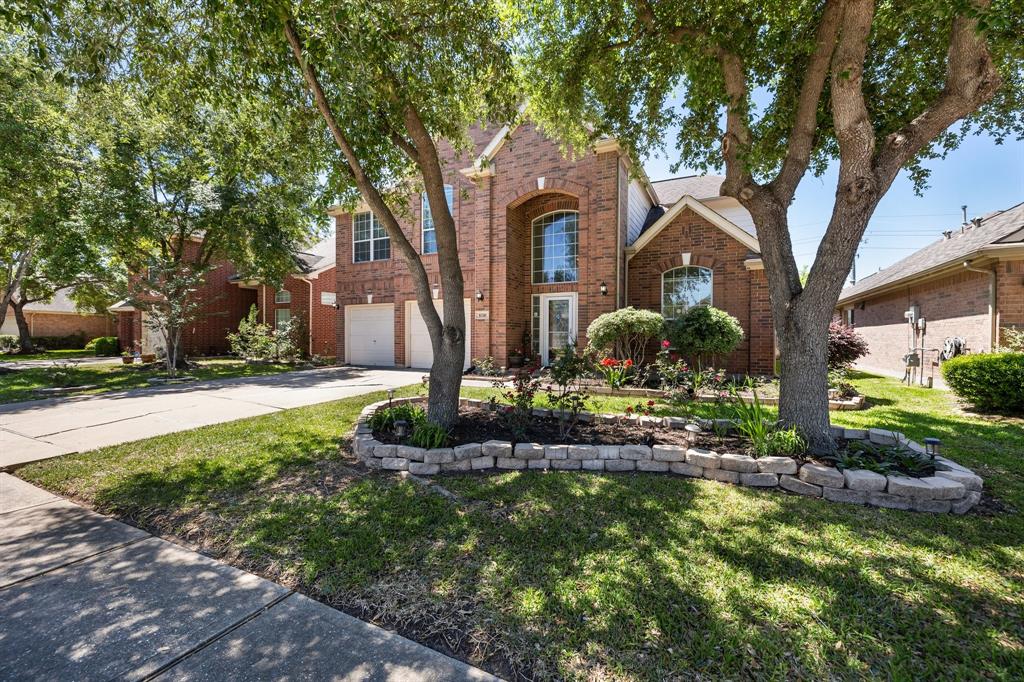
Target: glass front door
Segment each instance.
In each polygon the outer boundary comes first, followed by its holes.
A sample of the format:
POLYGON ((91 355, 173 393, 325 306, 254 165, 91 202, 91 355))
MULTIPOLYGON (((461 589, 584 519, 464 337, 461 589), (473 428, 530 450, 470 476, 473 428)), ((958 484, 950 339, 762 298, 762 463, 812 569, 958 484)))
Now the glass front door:
POLYGON ((556 294, 542 295, 541 304, 541 358, 544 365, 549 364, 555 353, 570 344, 574 344, 576 339, 576 299, 575 295, 556 294))

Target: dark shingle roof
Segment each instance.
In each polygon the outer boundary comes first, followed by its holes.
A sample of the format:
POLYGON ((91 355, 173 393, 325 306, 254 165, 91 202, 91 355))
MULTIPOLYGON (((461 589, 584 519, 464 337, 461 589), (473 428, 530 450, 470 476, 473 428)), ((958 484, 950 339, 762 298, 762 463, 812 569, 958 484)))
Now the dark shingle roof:
POLYGON ((962 231, 956 227, 949 238, 943 237, 886 268, 865 277, 855 284, 844 289, 841 293, 839 302, 847 301, 887 285, 893 284, 929 270, 965 259, 984 247, 996 243, 1011 243, 1024 240, 1017 232, 1024 228, 1024 202, 1011 208, 984 215, 979 225, 970 224, 962 231))
POLYGON ((660 203, 669 206, 673 205, 685 195, 690 195, 697 199, 708 199, 720 196, 720 188, 725 179, 723 175, 693 175, 651 182, 660 203))

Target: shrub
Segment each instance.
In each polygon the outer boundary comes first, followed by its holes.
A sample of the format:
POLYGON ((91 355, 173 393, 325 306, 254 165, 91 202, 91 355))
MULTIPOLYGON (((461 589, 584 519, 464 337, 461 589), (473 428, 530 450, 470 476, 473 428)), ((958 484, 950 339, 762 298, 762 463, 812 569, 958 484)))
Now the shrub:
POLYGON ((956 395, 982 411, 1018 414, 1024 412, 1024 353, 992 353, 960 356, 943 362, 941 370, 945 381, 956 395))
POLYGON ((864 337, 855 331, 855 329, 837 320, 833 320, 830 324, 828 329, 827 360, 829 368, 836 369, 849 367, 868 352, 868 345, 864 337))
POLYGON ((592 368, 591 358, 585 353, 578 353, 571 343, 561 351, 550 365, 549 371, 554 387, 547 388, 547 400, 559 418, 560 438, 566 438, 578 421, 579 414, 585 407, 589 397, 583 385, 583 380, 590 372, 592 368))
POLYGON ((700 361, 710 356, 726 355, 736 349, 744 337, 744 332, 738 320, 727 312, 710 306, 696 306, 691 308, 683 315, 667 324, 667 335, 672 345, 681 352, 696 358, 700 361))
POLYGON ((89 341, 85 346, 85 350, 93 353, 98 356, 114 356, 119 354, 119 346, 117 337, 112 336, 96 337, 89 341))
POLYGON ((31 337, 32 345, 38 350, 78 350, 84 348, 86 341, 84 334, 78 333, 61 336, 45 336, 31 337))
POLYGON ((1018 327, 1001 327, 1001 344, 999 350, 1002 352, 1011 352, 1024 353, 1024 327, 1016 328, 1018 327))
POLYGON ((15 352, 19 347, 19 340, 17 336, 9 335, 0 335, 0 354, 5 354, 15 352))
POLYGON ((432 449, 444 447, 448 441, 449 435, 448 430, 437 424, 424 420, 414 424, 410 439, 410 443, 414 446, 427 449, 432 449))
POLYGON ((502 407, 501 418, 516 440, 522 440, 525 436, 532 417, 534 399, 540 387, 540 381, 532 376, 531 372, 527 370, 521 370, 514 375, 511 388, 507 387, 503 382, 497 380, 494 384, 507 404, 502 407))
POLYGON ((472 361, 475 369, 475 373, 484 376, 499 376, 503 374, 502 369, 496 365, 493 356, 487 356, 483 358, 474 358, 472 361))
POLYGON ((657 312, 627 307, 601 315, 592 321, 587 330, 587 336, 591 345, 597 350, 610 350, 616 358, 629 359, 639 366, 643 361, 645 348, 649 341, 662 333, 664 326, 664 318, 657 312))
POLYGON ((392 431, 397 421, 406 421, 411 427, 426 420, 426 414, 422 407, 407 403, 377 409, 369 420, 369 424, 372 429, 379 432, 392 431))

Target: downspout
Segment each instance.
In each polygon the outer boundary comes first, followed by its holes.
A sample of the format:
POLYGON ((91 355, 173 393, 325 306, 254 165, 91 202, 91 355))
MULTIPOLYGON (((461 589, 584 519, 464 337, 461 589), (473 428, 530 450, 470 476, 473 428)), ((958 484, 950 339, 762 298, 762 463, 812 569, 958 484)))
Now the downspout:
POLYGON ((968 271, 989 275, 989 335, 990 339, 989 348, 989 352, 995 352, 998 342, 998 336, 996 312, 996 271, 993 269, 982 269, 971 267, 970 261, 964 261, 963 266, 968 271))
POLYGON ((312 279, 308 279, 309 289, 308 323, 307 321, 308 331, 308 352, 311 359, 313 355, 313 296, 314 288, 312 279))
POLYGON ((260 285, 260 292, 262 300, 261 310, 262 314, 262 324, 266 324, 266 285, 260 285))
MULTIPOLYGON (((621 172, 622 160, 620 155, 617 161, 616 175, 617 219, 616 254, 616 309, 620 309, 623 305, 621 300, 622 296, 622 272, 623 244, 624 240, 622 218, 622 202, 621 172)), ((628 205, 629 199, 627 190, 626 204, 628 205)))

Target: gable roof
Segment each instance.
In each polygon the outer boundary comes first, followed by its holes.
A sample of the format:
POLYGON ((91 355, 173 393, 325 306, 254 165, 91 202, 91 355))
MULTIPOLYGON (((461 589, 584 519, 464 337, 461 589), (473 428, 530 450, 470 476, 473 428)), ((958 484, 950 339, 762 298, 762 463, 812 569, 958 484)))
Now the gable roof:
POLYGON ((970 223, 951 232, 949 238, 945 236, 882 270, 867 276, 841 291, 839 303, 862 297, 874 291, 926 273, 948 267, 977 256, 987 250, 996 250, 1002 246, 1024 245, 1024 202, 1011 208, 986 214, 978 223, 970 223))
POLYGON ((684 195, 667 210, 660 207, 652 207, 645 225, 652 220, 651 224, 643 230, 637 239, 626 248, 627 260, 649 243, 678 215, 687 208, 714 225, 744 245, 759 256, 760 252, 759 243, 756 236, 752 235, 697 199, 690 195, 684 195), (657 218, 655 209, 661 209, 662 213, 657 218))
POLYGON ((302 274, 318 273, 330 268, 336 264, 336 248, 335 235, 331 234, 305 250, 295 253, 302 274))
POLYGON ((672 205, 679 201, 683 196, 689 195, 699 200, 715 198, 721 196, 720 189, 726 177, 719 175, 691 175, 655 181, 651 183, 660 204, 672 205))

